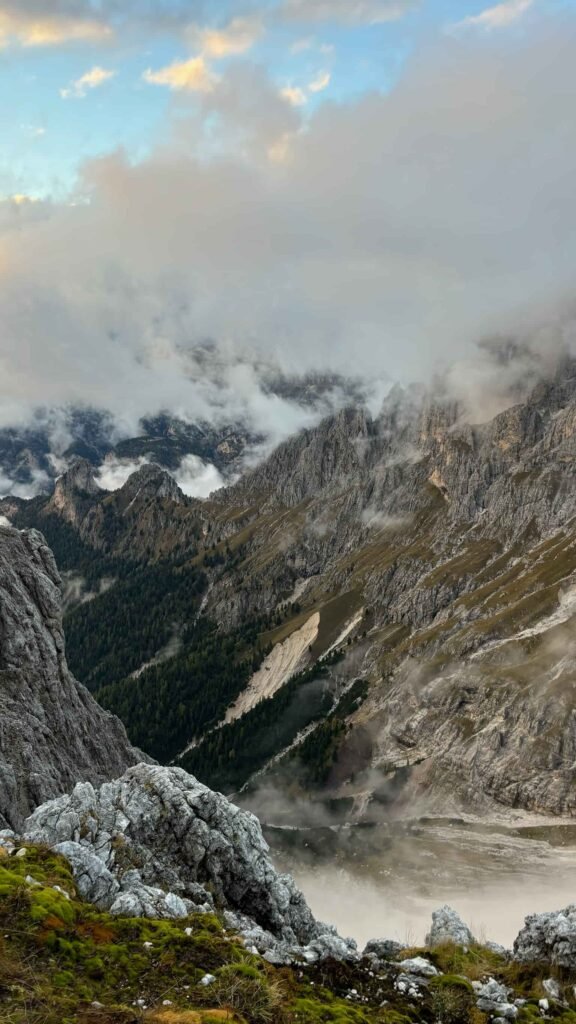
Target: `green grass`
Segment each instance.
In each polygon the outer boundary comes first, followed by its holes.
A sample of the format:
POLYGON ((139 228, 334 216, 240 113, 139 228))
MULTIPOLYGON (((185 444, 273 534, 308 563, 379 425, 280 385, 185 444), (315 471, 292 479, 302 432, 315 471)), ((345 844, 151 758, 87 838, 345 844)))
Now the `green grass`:
POLYGON ((528 1001, 518 1018, 521 1024, 539 1020, 538 999, 544 997, 543 979, 552 975, 561 983, 567 1006, 554 1009, 554 1019, 564 1024, 576 1024, 576 1002, 573 989, 576 973, 554 971, 550 966, 513 964, 478 944, 466 950, 448 943, 434 949, 405 950, 401 958, 422 953, 444 973, 432 981, 420 1000, 410 1000, 394 991, 394 970, 375 975, 366 964, 349 964, 327 961, 319 965, 277 969, 248 952, 237 937, 225 931, 217 915, 194 915, 182 921, 115 918, 78 899, 68 863, 44 847, 27 847, 24 859, 0 855, 0 1024, 210 1024, 222 1020, 234 1024, 434 1024, 486 1024, 486 1017, 477 1010, 470 982, 490 976, 503 982, 528 1001), (212 973, 217 981, 207 988, 198 984, 205 973, 212 973))

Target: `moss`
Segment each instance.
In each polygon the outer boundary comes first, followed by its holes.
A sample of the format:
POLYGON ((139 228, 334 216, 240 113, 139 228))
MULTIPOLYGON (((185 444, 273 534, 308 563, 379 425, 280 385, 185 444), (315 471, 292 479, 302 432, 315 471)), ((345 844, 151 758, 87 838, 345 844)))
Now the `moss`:
MULTIPOLYGON (((235 936, 225 933, 216 915, 194 915, 183 921, 114 918, 77 899, 66 861, 30 847, 24 859, 2 858, 0 873, 0 1021, 4 1024, 197 1024, 228 1020, 230 1024, 428 1024, 440 1020, 445 1024, 485 1024, 485 1018, 475 1007, 470 980, 492 974, 529 1000, 519 1021, 537 1020, 538 999, 545 995, 541 980, 551 973, 547 966, 509 964, 493 952, 477 945, 465 950, 447 943, 431 951, 414 950, 429 957, 445 975, 433 981, 421 1000, 409 1001, 394 990, 393 975, 375 977, 365 964, 347 964, 329 961, 296 969, 275 968, 251 954, 235 936), (215 974, 216 983, 207 988, 198 984, 205 973, 215 974), (50 886, 58 884, 71 893, 69 901, 50 886), (143 999, 150 1009, 144 1012, 134 1006, 137 999, 143 999), (32 875, 41 885, 26 885, 26 874, 32 875), (99 1011, 90 1006, 95 1000, 104 1007, 99 1011)), ((573 978, 556 973, 572 1008, 574 1003, 573 978)), ((571 1007, 555 1015, 563 1024, 576 1024, 576 1014, 571 1007)))

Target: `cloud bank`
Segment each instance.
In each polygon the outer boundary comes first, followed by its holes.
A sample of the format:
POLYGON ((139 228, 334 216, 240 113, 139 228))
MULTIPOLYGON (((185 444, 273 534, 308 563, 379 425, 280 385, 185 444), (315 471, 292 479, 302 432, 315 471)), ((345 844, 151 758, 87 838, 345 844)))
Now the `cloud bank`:
POLYGON ((575 18, 567 13, 560 19, 541 20, 519 38, 470 33, 461 38, 446 37, 409 64, 391 94, 370 94, 344 104, 327 103, 308 117, 284 99, 260 67, 232 64, 209 92, 179 95, 173 124, 149 156, 134 164, 120 150, 83 166, 74 203, 0 203, 0 417, 3 424, 22 419, 30 408, 80 402, 108 409, 128 423, 165 408, 187 418, 231 422, 241 412, 258 428, 282 431, 302 424, 301 412, 263 390, 254 366, 273 362, 292 374, 318 368, 413 380, 464 357, 475 340, 490 333, 532 333, 535 323, 548 324, 548 335, 570 334, 563 320, 565 299, 573 292, 576 261, 576 145, 573 128, 575 18), (219 380, 204 376, 193 352, 208 339, 216 339, 222 362, 219 380))

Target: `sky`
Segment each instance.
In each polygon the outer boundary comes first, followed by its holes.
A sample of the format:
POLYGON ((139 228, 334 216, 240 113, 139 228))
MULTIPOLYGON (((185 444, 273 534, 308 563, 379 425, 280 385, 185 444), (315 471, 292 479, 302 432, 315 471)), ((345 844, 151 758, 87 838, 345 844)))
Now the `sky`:
POLYGON ((474 343, 489 334, 527 336, 544 348, 572 342, 576 223, 576 139, 574 127, 576 0, 364 0, 0 0, 0 425, 22 422, 34 407, 80 402, 109 409, 132 430, 141 415, 165 409, 193 419, 231 420, 239 414, 280 437, 299 425, 292 412, 261 389, 259 367, 278 362, 288 373, 327 368, 380 380, 410 379, 458 364, 454 380, 482 379, 482 370, 469 362, 474 343), (206 376, 193 351, 208 339, 218 345, 219 365, 206 376))

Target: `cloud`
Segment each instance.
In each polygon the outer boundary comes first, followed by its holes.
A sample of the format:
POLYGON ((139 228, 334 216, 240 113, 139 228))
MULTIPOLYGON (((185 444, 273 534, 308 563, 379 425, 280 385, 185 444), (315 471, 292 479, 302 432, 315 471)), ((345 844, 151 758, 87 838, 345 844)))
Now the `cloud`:
POLYGON ((374 24, 397 20, 419 6, 419 0, 284 0, 280 12, 287 19, 305 22, 340 22, 346 24, 374 24))
POLYGON ((173 474, 182 491, 190 497, 205 498, 225 484, 225 480, 215 466, 205 462, 195 455, 191 454, 184 457, 177 471, 173 474))
POLYGON ((9 496, 18 497, 24 499, 30 499, 44 492, 49 488, 50 480, 47 474, 42 469, 33 469, 31 472, 31 479, 28 483, 17 482, 13 480, 0 469, 0 499, 9 496))
POLYGON ((184 32, 191 20, 205 17, 208 5, 204 0, 0 0, 0 46, 14 45, 25 46, 54 46, 74 42, 97 43, 113 40, 119 32, 184 32))
MULTIPOLYGON (((322 104, 306 118, 278 95, 277 85, 249 62, 232 62, 211 91, 180 97, 177 119, 159 147, 137 162, 118 151, 83 165, 75 204, 0 204, 0 418, 5 423, 27 408, 81 402, 107 406, 127 423, 166 407, 188 420, 231 423, 242 417, 254 429, 282 436, 307 422, 304 412, 266 392, 255 367, 275 363, 291 374, 321 367, 375 377, 420 378, 467 355, 476 339, 492 333, 534 336, 534 324, 548 323, 550 336, 568 339, 576 318, 564 301, 573 292, 576 261, 576 143, 570 130, 576 81, 574 17, 566 15, 499 37, 496 46, 479 45, 475 33, 439 40, 408 63, 398 84, 387 95, 369 94, 343 104, 322 104), (209 339, 217 341, 218 365, 208 376, 195 351, 209 339), (269 151, 284 140, 290 159, 272 164, 269 151)), ((536 344, 550 345, 541 331, 536 344)))
POLYGON ((264 27, 260 18, 252 18, 236 17, 227 26, 221 29, 206 27, 193 26, 189 33, 193 45, 205 58, 220 59, 244 54, 254 46, 263 33, 264 27))
POLYGON ((184 61, 177 61, 168 66, 155 71, 149 69, 144 72, 143 79, 150 84, 165 86, 175 91, 198 92, 209 92, 214 89, 217 79, 201 55, 184 61))
POLYGON ((452 30, 458 30, 472 28, 478 28, 488 30, 507 27, 521 18, 534 4, 534 0, 505 0, 505 2, 486 9, 477 15, 467 17, 451 26, 452 30))
POLYGON ((306 105, 307 101, 307 96, 303 89, 299 87, 289 86, 281 88, 280 95, 289 103, 295 107, 306 105))
POLYGON ((60 90, 60 94, 63 99, 76 98, 84 98, 89 90, 98 88, 108 81, 115 77, 117 73, 115 71, 105 69, 99 66, 95 66, 88 71, 76 80, 72 82, 70 86, 60 90))
POLYGON ((331 72, 320 72, 318 76, 309 83, 306 88, 290 85, 283 87, 280 91, 281 97, 294 107, 298 108, 304 106, 308 103, 308 94, 316 94, 326 89, 329 85, 331 81, 331 72))
POLYGON ((26 4, 25 2, 17 5, 12 3, 0 3, 0 49, 12 46, 33 47, 56 46, 73 42, 100 42, 109 39, 112 33, 110 26, 103 21, 92 17, 68 16, 63 12, 46 13, 46 5, 26 4))
MULTIPOLYGON (((191 454, 183 458, 179 467, 176 471, 167 470, 173 476, 183 492, 190 497, 204 498, 224 485, 224 479, 216 467, 191 454)), ((95 475, 96 481, 103 490, 114 491, 122 488, 131 475, 154 460, 144 456, 134 460, 119 458, 115 456, 108 456, 95 475)))
POLYGON ((318 93, 323 91, 330 85, 331 79, 331 73, 326 71, 327 72, 320 72, 317 77, 308 84, 308 90, 312 93, 318 93))
POLYGON ((132 474, 136 472, 144 466, 149 464, 151 460, 143 456, 135 460, 121 459, 115 456, 109 456, 95 474, 96 481, 103 490, 110 491, 114 491, 120 489, 127 481, 132 474))

